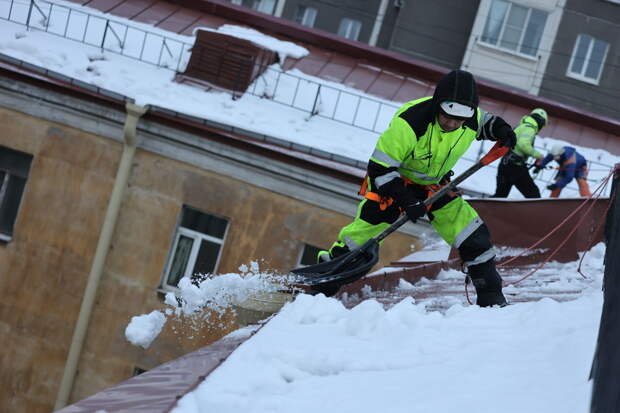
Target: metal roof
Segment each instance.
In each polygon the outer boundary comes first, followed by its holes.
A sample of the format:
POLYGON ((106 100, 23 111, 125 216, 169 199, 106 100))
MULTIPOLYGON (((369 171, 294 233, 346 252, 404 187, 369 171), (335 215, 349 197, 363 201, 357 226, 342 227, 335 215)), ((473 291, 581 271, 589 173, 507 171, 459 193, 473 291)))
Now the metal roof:
MULTIPOLYGON (((300 59, 286 58, 284 70, 295 68, 309 75, 344 84, 370 94, 397 102, 403 102, 432 94, 435 82, 446 73, 447 69, 399 55, 395 53, 304 26, 219 0, 181 0, 173 2, 161 0, 69 0, 75 3, 139 22, 151 24, 161 29, 190 36, 196 27, 217 28, 225 23, 248 26, 283 40, 289 40, 307 48, 311 53, 300 59)), ((587 112, 506 87, 479 80, 481 107, 504 118, 509 123, 516 124, 525 113, 538 106, 544 107, 550 115, 549 125, 544 129, 543 135, 571 142, 580 146, 604 149, 620 156, 620 122, 607 117, 587 112)))
MULTIPOLYGON (((471 200, 489 226, 497 246, 529 247, 533 240, 539 240, 560 223, 564 223, 557 232, 537 247, 548 251, 520 257, 508 266, 498 268, 505 282, 514 283, 529 273, 535 264, 542 261, 552 249, 564 240, 569 240, 553 259, 562 262, 574 260, 578 251, 584 251, 602 239, 606 212, 610 201, 608 197, 591 201, 584 199, 548 199, 505 202, 491 199, 471 200), (511 216, 511 226, 505 227, 505 216, 511 216), (571 236, 571 231, 577 224, 581 229, 571 236), (579 212, 563 222, 575 209, 579 212), (517 227, 524 231, 514 231, 517 227)), ((113 412, 133 412, 165 413, 172 410, 183 395, 192 391, 231 354, 263 326, 264 322, 248 328, 245 333, 229 336, 173 361, 169 362, 62 409, 57 413, 83 413, 100 411, 113 412)), ((453 280, 433 280, 412 292, 397 289, 401 278, 414 284, 422 278, 433 279, 442 269, 459 268, 458 258, 449 258, 445 261, 425 262, 394 262, 394 268, 379 270, 355 282, 342 287, 337 295, 346 307, 351 308, 365 298, 363 291, 369 288, 373 291, 373 298, 388 307, 408 296, 412 296, 417 300, 432 298, 464 296, 465 290, 464 283, 453 280)), ((544 284, 557 280, 547 275, 544 279, 533 277, 519 284, 519 288, 506 294, 510 302, 531 301, 551 296, 558 301, 576 299, 581 293, 580 289, 569 285, 551 292, 543 290, 544 284)), ((445 310, 438 299, 435 304, 429 305, 428 310, 445 310)))

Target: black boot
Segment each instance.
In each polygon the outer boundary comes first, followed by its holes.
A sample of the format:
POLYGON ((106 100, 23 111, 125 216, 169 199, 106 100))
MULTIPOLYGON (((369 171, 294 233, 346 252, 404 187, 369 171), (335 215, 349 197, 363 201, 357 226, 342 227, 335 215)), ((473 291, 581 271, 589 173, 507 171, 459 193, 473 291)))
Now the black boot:
POLYGON ((481 307, 488 307, 496 305, 503 307, 507 305, 507 302, 502 292, 502 279, 496 269, 495 262, 492 258, 491 260, 481 264, 470 266, 468 269, 468 273, 473 283, 477 293, 477 299, 476 304, 481 307))

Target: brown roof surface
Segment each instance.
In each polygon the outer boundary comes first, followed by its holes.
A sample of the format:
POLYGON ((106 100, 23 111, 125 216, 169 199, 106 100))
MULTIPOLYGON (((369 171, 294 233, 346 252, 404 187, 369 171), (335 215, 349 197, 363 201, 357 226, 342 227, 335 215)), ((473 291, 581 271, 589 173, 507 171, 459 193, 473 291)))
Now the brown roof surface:
MULTIPOLYGON (((541 243, 538 248, 554 248, 564 240, 569 240, 553 259, 561 262, 574 260, 578 251, 584 251, 601 240, 609 199, 605 198, 592 201, 581 199, 549 199, 532 201, 508 202, 487 199, 472 201, 491 229, 496 246, 528 247, 546 235, 574 211, 579 210, 558 231, 554 236, 541 243), (504 216, 510 216, 514 227, 503 229, 504 216), (578 224, 582 228, 573 235, 569 234, 578 224), (513 228, 521 228, 526 230, 516 232, 513 228)), ((214 370, 241 344, 257 331, 257 327, 251 333, 222 339, 199 350, 160 366, 118 385, 91 396, 59 411, 59 413, 85 413, 98 411, 135 413, 139 412, 160 413, 169 412, 181 396, 191 391, 214 370)), ((463 280, 449 279, 435 280, 436 276, 442 269, 459 268, 458 259, 453 258, 445 261, 422 263, 398 263, 398 267, 378 271, 360 280, 343 287, 337 295, 347 307, 351 308, 370 295, 361 291, 369 286, 372 290, 371 297, 386 306, 391 306, 409 295, 419 302, 425 300, 428 310, 444 310, 456 300, 465 303, 466 292, 463 280), (424 277, 433 281, 417 284, 414 290, 399 290, 397 286, 401 278, 414 284, 424 277)), ((545 289, 546 285, 558 279, 559 274, 541 277, 535 275, 520 282, 505 293, 508 301, 513 303, 538 300, 547 297, 560 301, 576 299, 583 292, 578 285, 554 285, 552 289, 545 289)), ((547 257, 549 252, 517 259, 509 264, 498 268, 506 284, 516 283, 547 257)), ((470 285, 468 298, 475 302, 475 293, 470 285)), ((505 257, 498 261, 503 262, 510 257, 505 257)))
POLYGON ((118 385, 97 393, 74 404, 58 410, 59 413, 78 413, 113 412, 150 413, 169 412, 176 404, 177 400, 197 386, 214 370, 239 346, 259 330, 262 325, 255 325, 247 328, 247 334, 236 334, 232 336, 228 336, 200 349, 134 377, 118 385))
MULTIPOLYGON (((182 0, 173 2, 157 0, 70 0, 76 3, 140 22, 147 23, 168 31, 188 35, 197 27, 217 28, 225 23, 249 26, 278 38, 292 41, 305 47, 310 51, 309 55, 299 59, 288 58, 284 65, 285 70, 296 68, 308 74, 332 81, 339 82, 373 95, 398 102, 431 95, 436 80, 448 70, 436 66, 324 32, 218 0, 182 0)), ((620 156, 620 122, 615 120, 573 108, 513 89, 479 81, 482 107, 505 118, 510 124, 516 124, 525 113, 537 106, 543 106, 551 116, 549 124, 545 129, 543 135, 568 141, 581 146, 604 149, 620 156)))

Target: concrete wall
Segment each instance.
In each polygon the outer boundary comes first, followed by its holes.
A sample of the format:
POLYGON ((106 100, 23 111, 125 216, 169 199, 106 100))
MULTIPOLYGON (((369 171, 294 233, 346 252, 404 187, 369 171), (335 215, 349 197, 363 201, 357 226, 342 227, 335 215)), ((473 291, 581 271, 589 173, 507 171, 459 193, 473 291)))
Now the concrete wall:
POLYGON ((620 4, 603 1, 568 0, 565 9, 557 37, 553 46, 552 55, 542 82, 540 96, 592 112, 619 119, 618 104, 620 93, 619 81, 620 77, 620 4), (576 40, 579 34, 586 34, 609 43, 605 64, 598 84, 589 83, 585 81, 576 79, 567 74, 576 40))
POLYGON ((377 14, 381 0, 364 0, 356 1, 352 0, 333 2, 329 2, 318 0, 308 0, 304 1, 296 0, 286 0, 283 12, 282 17, 290 20, 294 20, 297 8, 300 5, 316 8, 317 12, 314 28, 337 34, 341 20, 344 18, 348 18, 359 21, 361 25, 359 36, 357 40, 368 43, 377 14))
POLYGON ((404 1, 392 27, 389 20, 384 27, 384 31, 393 31, 390 42, 380 46, 418 59, 452 69, 460 67, 476 14, 480 0, 420 0, 416 1, 404 1))
MULTIPOLYGON (((84 346, 70 403, 131 377, 134 367, 148 369, 212 342, 235 328, 236 322, 232 314, 200 324, 198 331, 190 320, 168 322, 165 329, 148 350, 132 346, 125 340, 124 329, 133 316, 164 308, 161 295, 157 291, 172 244, 179 215, 183 204, 230 219, 229 229, 218 272, 237 272, 239 265, 262 259, 261 266, 285 271, 294 267, 304 242, 320 246, 330 245, 339 228, 348 222, 355 209, 355 201, 348 202, 347 213, 336 212, 333 206, 339 202, 336 195, 326 198, 316 186, 288 182, 291 178, 274 172, 259 174, 249 164, 269 162, 246 153, 244 165, 228 159, 226 164, 230 170, 256 182, 252 183, 215 171, 222 166, 212 153, 170 142, 161 128, 156 136, 146 131, 158 129, 156 125, 146 122, 139 133, 143 140, 135 158, 84 346), (289 196, 284 193, 289 188, 298 188, 298 193, 289 196), (305 195, 300 188, 314 192, 314 197, 305 195)), ((54 403, 95 248, 122 151, 121 136, 123 116, 108 109, 74 101, 62 96, 41 95, 36 100, 16 94, 0 99, 0 145, 28 153, 34 157, 11 242, 0 244, 0 328, 2 336, 0 383, 0 411, 49 412, 54 403), (20 112, 6 107, 20 107, 20 112)), ((408 254, 412 246, 421 244, 410 236, 398 232, 386 240, 381 259, 382 265, 408 254)), ((181 139, 185 134, 177 130, 174 137, 181 139)), ((225 156, 234 156, 235 150, 229 149, 225 156)))
POLYGON ((487 17, 493 0, 481 0, 467 48, 462 64, 462 68, 470 71, 477 76, 514 88, 538 95, 543 75, 550 57, 552 47, 562 16, 565 0, 515 0, 513 3, 526 7, 547 11, 548 15, 542 37, 536 57, 506 51, 480 41, 484 31, 487 17))

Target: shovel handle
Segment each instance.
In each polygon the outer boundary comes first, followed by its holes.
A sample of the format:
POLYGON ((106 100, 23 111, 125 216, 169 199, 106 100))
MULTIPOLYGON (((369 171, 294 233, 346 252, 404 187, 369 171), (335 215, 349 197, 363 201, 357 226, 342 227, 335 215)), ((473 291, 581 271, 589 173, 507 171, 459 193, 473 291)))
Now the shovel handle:
MULTIPOLYGON (((501 146, 500 142, 496 142, 489 152, 476 163, 439 190, 430 197, 423 201, 424 205, 427 206, 433 203, 450 191, 459 184, 483 167, 489 164, 503 156, 511 149, 508 147, 501 146)), ((375 237, 374 239, 379 242, 403 225, 409 220, 408 216, 404 214, 397 219, 393 224, 375 237)))

